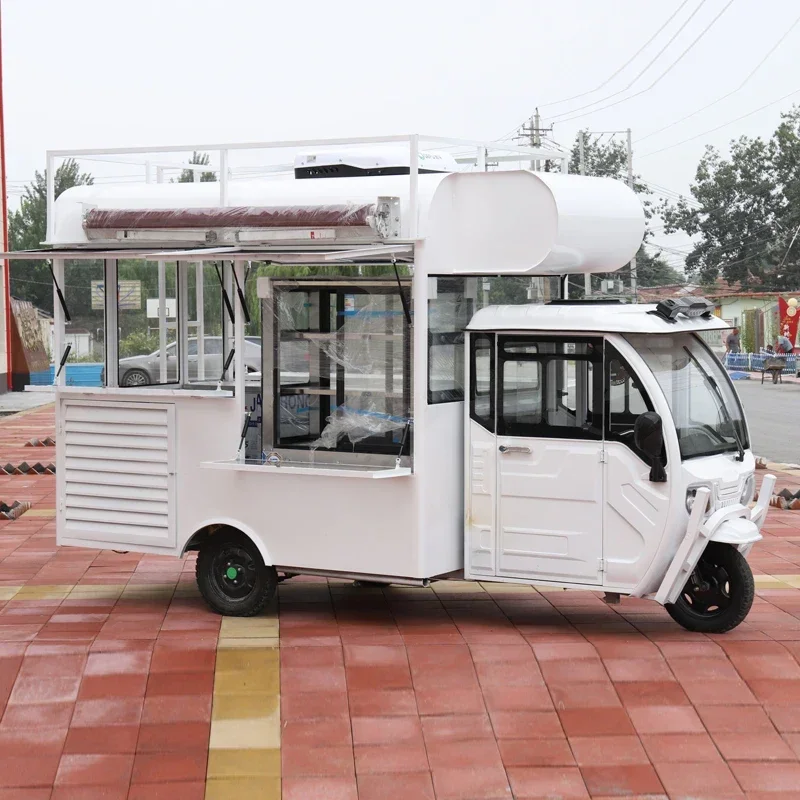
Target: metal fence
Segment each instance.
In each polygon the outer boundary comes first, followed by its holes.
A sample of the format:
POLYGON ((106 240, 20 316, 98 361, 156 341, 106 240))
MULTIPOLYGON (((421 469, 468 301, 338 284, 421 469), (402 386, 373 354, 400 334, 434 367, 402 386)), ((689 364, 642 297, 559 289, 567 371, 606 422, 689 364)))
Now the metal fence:
POLYGON ((796 368, 797 356, 793 354, 782 355, 776 354, 752 353, 728 353, 723 360, 728 371, 763 371, 765 360, 769 358, 779 358, 785 361, 785 366, 781 373, 785 375, 796 375, 796 368))

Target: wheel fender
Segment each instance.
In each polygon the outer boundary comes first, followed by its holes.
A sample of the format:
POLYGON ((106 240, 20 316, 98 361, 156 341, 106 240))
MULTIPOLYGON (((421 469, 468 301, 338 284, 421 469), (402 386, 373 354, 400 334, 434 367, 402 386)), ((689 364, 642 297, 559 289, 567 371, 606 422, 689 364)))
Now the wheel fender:
POLYGON ((184 544, 181 553, 181 557, 186 554, 188 546, 196 534, 207 528, 213 526, 224 526, 235 529, 247 536, 257 547, 266 566, 274 566, 273 561, 260 535, 249 526, 233 518, 217 517, 205 521, 201 524, 192 536, 188 538, 184 544))
POLYGON ((743 506, 739 505, 717 510, 703 521, 703 515, 711 493, 708 488, 702 487, 698 491, 690 516, 686 534, 675 555, 655 596, 655 600, 662 604, 675 603, 710 540, 733 545, 745 556, 755 541, 762 539, 757 525, 750 520, 750 511, 743 506))

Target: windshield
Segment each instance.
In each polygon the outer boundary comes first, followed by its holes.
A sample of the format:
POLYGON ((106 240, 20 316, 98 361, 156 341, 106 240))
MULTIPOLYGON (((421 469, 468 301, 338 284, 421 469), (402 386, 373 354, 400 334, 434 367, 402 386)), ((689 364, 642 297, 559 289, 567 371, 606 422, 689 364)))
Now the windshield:
POLYGON ((739 452, 739 443, 746 449, 749 445, 742 409, 733 387, 722 365, 697 336, 688 332, 669 335, 629 335, 625 337, 644 359, 652 371, 666 398, 677 430, 681 454, 684 459, 730 451, 739 452))

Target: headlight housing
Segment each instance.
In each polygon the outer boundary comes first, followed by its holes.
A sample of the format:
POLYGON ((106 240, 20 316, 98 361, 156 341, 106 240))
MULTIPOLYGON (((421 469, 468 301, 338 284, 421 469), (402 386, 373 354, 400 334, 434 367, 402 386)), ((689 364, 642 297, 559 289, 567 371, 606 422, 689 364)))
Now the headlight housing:
POLYGON ((692 485, 687 488, 686 498, 685 503, 687 511, 690 515, 694 504, 697 492, 700 488, 708 488, 712 495, 709 496, 706 511, 708 510, 708 505, 710 505, 712 501, 713 489, 710 484, 701 483, 692 485))
POLYGON ((752 501, 755 494, 755 489, 756 483, 754 474, 750 474, 746 479, 744 485, 740 501, 743 506, 748 506, 751 501, 752 501))

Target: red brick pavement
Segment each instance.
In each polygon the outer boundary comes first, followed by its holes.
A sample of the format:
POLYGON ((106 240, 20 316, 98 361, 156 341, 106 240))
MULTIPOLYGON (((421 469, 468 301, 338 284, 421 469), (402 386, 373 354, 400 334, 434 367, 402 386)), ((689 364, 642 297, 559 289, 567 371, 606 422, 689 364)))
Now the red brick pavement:
MULTIPOLYGON (((175 799, 204 797, 215 654, 220 620, 180 587, 193 585, 193 561, 56 547, 54 517, 34 514, 55 507, 55 477, 38 476, 0 476, 0 500, 31 500, 34 509, 14 522, 0 521, 0 591, 21 585, 26 588, 0 606, 0 800, 168 797, 175 799), (117 597, 111 587, 126 587, 117 597)), ((0 461, 42 460, 41 453, 55 454, 53 448, 24 448, 25 440, 53 435, 53 407, 0 420, 0 461)))
MULTIPOLYGON (((654 602, 628 599, 611 608, 592 592, 545 592, 491 585, 436 584, 433 589, 358 589, 341 582, 297 578, 280 586, 283 796, 285 800, 407 798, 475 800, 486 798, 800 798, 800 589, 762 577, 754 609, 743 626, 722 637, 683 632, 654 602)), ((33 514, 54 505, 54 478, 47 476, 0 477, 0 500, 32 500, 34 511, 14 522, 0 522, 0 587, 26 587, 0 608, 0 798, 201 798, 204 794, 214 659, 220 622, 190 593, 192 561, 73 549, 56 549, 53 518, 33 514), (88 587, 57 598, 58 586, 126 586, 127 596, 100 599, 88 587)), ((772 511, 751 563, 758 575, 800 576, 800 512, 772 511)), ((52 433, 51 410, 0 421, 0 460, 27 439, 52 433)), ((800 479, 782 475, 780 485, 800 486, 800 479)))

